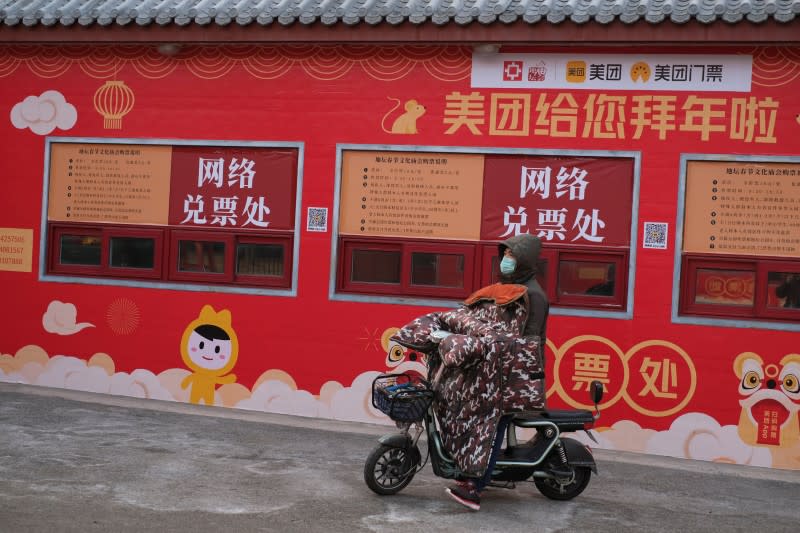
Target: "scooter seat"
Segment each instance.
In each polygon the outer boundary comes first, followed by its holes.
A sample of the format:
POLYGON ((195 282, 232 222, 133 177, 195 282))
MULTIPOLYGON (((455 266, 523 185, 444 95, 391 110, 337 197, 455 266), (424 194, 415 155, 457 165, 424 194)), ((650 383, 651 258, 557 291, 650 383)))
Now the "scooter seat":
POLYGON ((537 422, 545 420, 557 425, 563 430, 573 430, 582 429, 584 424, 593 422, 594 418, 592 412, 587 410, 546 410, 544 411, 520 413, 513 418, 513 424, 522 427, 531 427, 537 422))
POLYGON ((541 416, 550 420, 556 423, 563 421, 564 422, 589 422, 594 420, 592 412, 587 410, 545 410, 547 411, 542 411, 541 416))

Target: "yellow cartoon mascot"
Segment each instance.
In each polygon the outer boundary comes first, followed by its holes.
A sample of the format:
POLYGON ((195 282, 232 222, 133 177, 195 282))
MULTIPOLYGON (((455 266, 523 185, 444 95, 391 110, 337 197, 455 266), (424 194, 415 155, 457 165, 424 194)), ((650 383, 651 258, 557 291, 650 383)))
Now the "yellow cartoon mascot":
POLYGON ((191 403, 199 404, 201 400, 207 405, 213 405, 216 385, 233 383, 237 380, 235 374, 228 374, 236 364, 239 350, 238 338, 231 324, 231 314, 227 309, 216 313, 210 305, 204 305, 198 318, 191 322, 184 331, 181 342, 181 353, 184 364, 193 372, 181 381, 181 388, 185 389, 191 385, 190 398, 191 403))

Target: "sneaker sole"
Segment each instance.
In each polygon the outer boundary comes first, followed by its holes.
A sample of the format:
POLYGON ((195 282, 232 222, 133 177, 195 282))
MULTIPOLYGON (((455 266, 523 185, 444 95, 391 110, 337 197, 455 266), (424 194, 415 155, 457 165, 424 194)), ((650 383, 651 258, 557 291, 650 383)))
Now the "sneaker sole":
POLYGON ((446 488, 445 490, 447 494, 457 502, 473 511, 480 511, 480 504, 478 503, 467 500, 460 497, 456 494, 451 491, 450 488, 446 488))

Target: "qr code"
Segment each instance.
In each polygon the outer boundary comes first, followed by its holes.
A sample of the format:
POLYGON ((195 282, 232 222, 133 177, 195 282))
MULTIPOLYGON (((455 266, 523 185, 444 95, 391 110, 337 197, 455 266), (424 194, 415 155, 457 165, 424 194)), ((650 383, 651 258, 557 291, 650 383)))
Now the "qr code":
POLYGON ((323 232, 327 231, 327 222, 328 208, 310 207, 308 208, 307 231, 316 231, 323 232))
POLYGON ((667 242, 668 224, 664 223, 644 222, 644 237, 643 248, 663 249, 667 249, 667 242))

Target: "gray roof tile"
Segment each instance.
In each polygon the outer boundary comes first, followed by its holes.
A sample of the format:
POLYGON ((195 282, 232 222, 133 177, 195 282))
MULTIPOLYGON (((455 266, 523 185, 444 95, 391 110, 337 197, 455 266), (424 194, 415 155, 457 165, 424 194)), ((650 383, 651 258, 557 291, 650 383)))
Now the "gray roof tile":
POLYGON ((6 26, 125 26, 133 24, 140 26, 174 24, 179 26, 202 25, 283 25, 320 23, 327 26, 342 24, 353 26, 361 24, 376 25, 381 23, 418 25, 429 23, 440 26, 451 24, 466 25, 475 22, 486 24, 524 22, 534 24, 544 22, 558 24, 567 20, 580 24, 591 22, 606 24, 617 21, 627 24, 640 22, 684 24, 693 20, 707 25, 716 21, 761 23, 772 19, 780 23, 790 23, 800 15, 800 0, 0 0, 0 23, 6 26))

